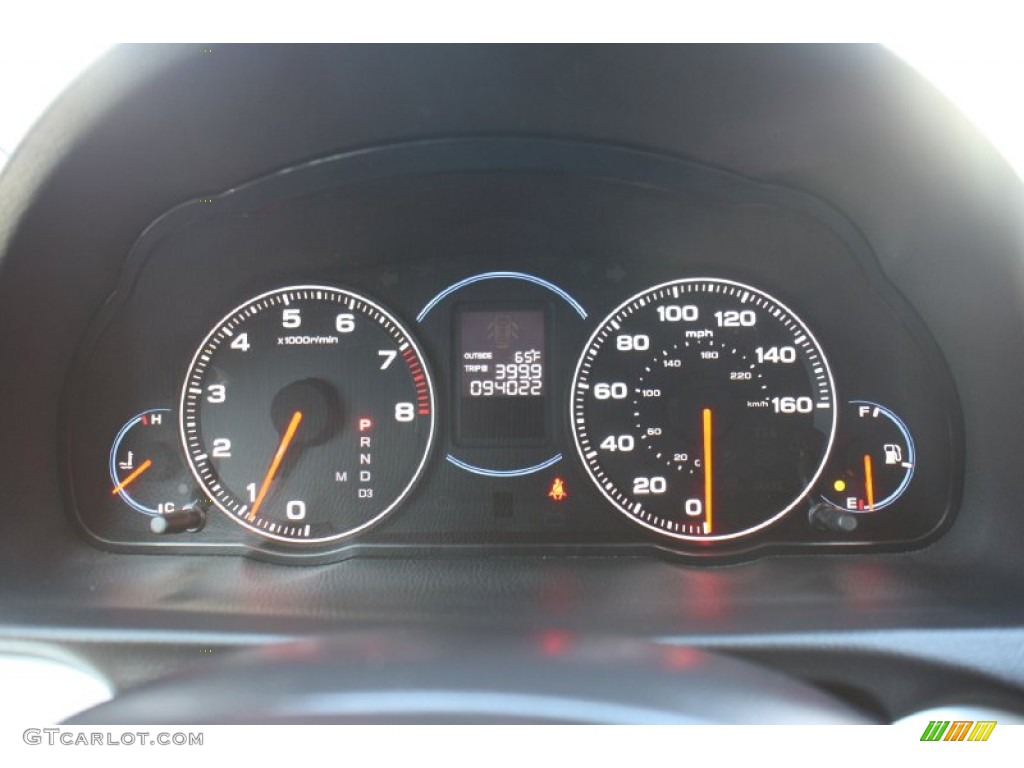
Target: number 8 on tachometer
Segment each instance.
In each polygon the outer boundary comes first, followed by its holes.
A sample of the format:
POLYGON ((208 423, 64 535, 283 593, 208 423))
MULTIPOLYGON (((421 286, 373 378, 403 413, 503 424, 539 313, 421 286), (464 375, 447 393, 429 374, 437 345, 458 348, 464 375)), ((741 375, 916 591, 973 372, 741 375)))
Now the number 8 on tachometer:
POLYGON ((189 368, 181 394, 180 431, 189 465, 203 492, 234 521, 265 538, 307 544, 329 542, 352 536, 381 520, 405 498, 423 471, 434 437, 434 393, 426 363, 414 340, 395 317, 367 298, 341 288, 303 284, 274 290, 249 300, 226 315, 200 344, 189 368))
POLYGON ((574 376, 570 417, 577 449, 592 480, 615 507, 634 521, 661 534, 684 540, 723 541, 746 536, 782 518, 806 497, 820 476, 834 439, 837 415, 833 378, 825 355, 806 325, 786 307, 763 291, 739 283, 715 278, 678 279, 649 289, 620 304, 598 327, 585 346, 574 376))

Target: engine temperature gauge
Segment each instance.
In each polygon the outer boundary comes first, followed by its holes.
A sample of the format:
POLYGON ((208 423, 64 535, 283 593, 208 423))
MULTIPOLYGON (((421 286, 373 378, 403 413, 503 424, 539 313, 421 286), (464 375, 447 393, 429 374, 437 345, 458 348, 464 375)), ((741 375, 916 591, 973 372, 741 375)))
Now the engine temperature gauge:
POLYGON ((115 438, 109 455, 110 495, 119 497, 130 507, 138 512, 153 517, 193 506, 198 499, 194 485, 188 481, 177 437, 176 424, 170 409, 158 408, 139 413, 123 425, 115 438))
POLYGON ((907 488, 914 474, 916 456, 913 439, 905 423, 888 408, 868 401, 855 400, 848 403, 833 458, 823 477, 822 498, 833 506, 849 512, 866 513, 878 511, 894 503, 907 488))

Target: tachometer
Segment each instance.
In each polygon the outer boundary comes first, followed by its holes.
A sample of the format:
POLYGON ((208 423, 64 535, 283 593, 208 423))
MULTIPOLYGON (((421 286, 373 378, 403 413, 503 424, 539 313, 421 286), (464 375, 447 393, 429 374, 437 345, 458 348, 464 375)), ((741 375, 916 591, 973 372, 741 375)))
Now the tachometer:
POLYGON ((349 291, 325 286, 286 287, 255 297, 230 312, 213 329, 195 352, 181 394, 180 429, 191 470, 205 493, 231 519, 265 537, 284 541, 325 542, 349 536, 382 519, 406 497, 422 472, 433 442, 435 419, 433 386, 424 358, 410 334, 391 314, 370 300, 349 291))
POLYGON ((592 480, 611 503, 630 519, 659 533, 683 540, 716 541, 743 537, 780 519, 806 497, 823 471, 834 437, 837 417, 833 379, 825 355, 807 326, 784 305, 759 289, 719 278, 678 279, 649 289, 625 301, 602 322, 584 347, 573 382, 571 420, 577 449, 592 480))

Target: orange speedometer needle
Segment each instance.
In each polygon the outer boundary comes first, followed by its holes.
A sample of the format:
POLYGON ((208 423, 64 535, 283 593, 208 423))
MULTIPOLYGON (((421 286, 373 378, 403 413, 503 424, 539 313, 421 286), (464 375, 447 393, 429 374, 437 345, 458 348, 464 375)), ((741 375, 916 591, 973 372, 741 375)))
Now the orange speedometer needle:
POLYGON ((257 494, 247 518, 250 522, 254 520, 265 497, 270 485, 293 438, 303 417, 301 411, 296 411, 293 415, 283 436, 257 494))
POLYGON ((713 529, 713 464, 712 441, 712 410, 706 407, 702 412, 703 428, 703 453, 704 475, 704 500, 705 522, 705 534, 710 534, 713 529))
POLYGON ((146 459, 140 466, 131 473, 112 489, 111 495, 115 496, 152 466, 153 463, 151 459, 146 459))
POLYGON ((865 454, 863 458, 864 469, 867 501, 869 511, 873 511, 874 505, 874 485, 873 478, 872 463, 870 455, 865 454))

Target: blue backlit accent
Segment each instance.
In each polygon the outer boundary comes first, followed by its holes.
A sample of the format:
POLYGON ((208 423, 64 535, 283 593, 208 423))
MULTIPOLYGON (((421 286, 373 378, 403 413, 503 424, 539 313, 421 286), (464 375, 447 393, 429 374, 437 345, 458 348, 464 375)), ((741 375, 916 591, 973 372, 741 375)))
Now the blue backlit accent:
POLYGON ((535 473, 550 467, 562 460, 564 456, 560 453, 536 465, 519 469, 505 470, 490 469, 473 465, 463 461, 449 454, 445 457, 448 462, 459 468, 474 474, 490 477, 504 478, 519 477, 535 473))
MULTIPOLYGON (((899 486, 887 497, 874 505, 873 513, 892 505, 905 491, 913 477, 916 466, 916 453, 914 441, 906 424, 891 410, 875 402, 859 400, 850 400, 849 405, 863 405, 876 408, 887 416, 896 426, 901 433, 906 443, 908 452, 905 462, 911 465, 899 486)), ((836 507, 856 514, 860 510, 847 510, 843 507, 836 507)), ((822 495, 821 498, 834 506, 837 506, 822 495)))
POLYGON ((582 319, 587 319, 588 315, 582 306, 570 295, 563 289, 544 279, 524 273, 496 271, 478 274, 459 281, 447 287, 427 302, 416 318, 417 322, 421 322, 435 306, 451 294, 469 285, 487 280, 502 279, 522 280, 544 288, 554 293, 568 303, 582 319))
MULTIPOLYGON (((144 416, 154 413, 171 413, 171 409, 163 408, 158 408, 145 411, 130 419, 121 429, 115 438, 109 455, 109 471, 114 488, 120 483, 116 469, 116 455, 122 441, 129 430, 142 420, 144 416)), ((159 516, 159 511, 144 506, 133 499, 122 489, 118 494, 127 504, 140 513, 150 516, 159 516)))

